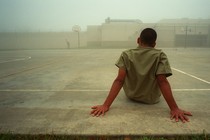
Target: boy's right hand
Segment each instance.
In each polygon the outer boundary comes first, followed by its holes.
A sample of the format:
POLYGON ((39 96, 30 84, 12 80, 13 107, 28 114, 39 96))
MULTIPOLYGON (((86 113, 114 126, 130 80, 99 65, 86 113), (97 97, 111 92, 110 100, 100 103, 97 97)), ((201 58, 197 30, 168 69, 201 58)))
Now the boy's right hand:
POLYGON ((176 122, 180 121, 178 120, 180 119, 183 123, 188 122, 189 122, 189 118, 186 116, 192 116, 192 113, 190 112, 185 111, 178 108, 176 109, 171 110, 170 114, 171 112, 171 119, 175 119, 176 122))
POLYGON ((105 115, 105 111, 106 113, 109 109, 109 107, 105 105, 96 105, 98 106, 94 106, 90 108, 93 109, 90 114, 94 117, 94 116, 99 117, 100 115, 104 116, 105 115))

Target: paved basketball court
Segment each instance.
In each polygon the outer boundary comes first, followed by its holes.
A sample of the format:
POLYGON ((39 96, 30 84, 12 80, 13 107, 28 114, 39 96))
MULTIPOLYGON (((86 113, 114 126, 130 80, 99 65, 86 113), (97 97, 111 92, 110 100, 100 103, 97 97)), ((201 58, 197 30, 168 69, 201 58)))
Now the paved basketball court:
POLYGON ((173 76, 169 78, 175 99, 180 108, 193 112, 193 117, 190 117, 190 122, 184 124, 180 122, 177 123, 170 119, 169 108, 162 97, 160 104, 152 105, 147 105, 134 102, 127 99, 122 90, 114 102, 109 112, 103 117, 93 117, 89 114, 93 105, 102 104, 117 73, 117 68, 114 64, 123 50, 124 49, 109 49, 55 50, 31 50, 9 51, 0 51, 0 133, 9 132, 24 134, 47 134, 45 133, 76 135, 175 135, 210 134, 210 73, 210 49, 204 48, 180 48, 176 49, 163 49, 167 54, 173 70, 173 76))

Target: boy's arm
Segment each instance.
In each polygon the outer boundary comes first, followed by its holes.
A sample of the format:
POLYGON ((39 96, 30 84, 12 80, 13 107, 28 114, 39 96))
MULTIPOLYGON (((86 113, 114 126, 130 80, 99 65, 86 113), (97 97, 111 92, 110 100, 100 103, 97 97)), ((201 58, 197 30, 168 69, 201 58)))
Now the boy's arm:
POLYGON ((121 68, 119 68, 118 75, 114 81, 111 88, 109 93, 103 105, 99 105, 95 106, 92 107, 93 111, 92 109, 91 113, 93 116, 97 116, 104 115, 106 111, 107 112, 109 109, 109 108, 116 97, 121 89, 123 85, 126 75, 126 70, 121 68))
POLYGON ((180 118, 182 122, 189 121, 189 119, 186 115, 192 116, 193 115, 189 112, 184 111, 178 108, 178 107, 172 94, 171 88, 169 83, 168 80, 167 80, 165 75, 161 74, 156 76, 157 80, 157 81, 164 98, 165 98, 166 101, 171 111, 171 119, 176 119, 174 120, 179 121, 180 118))

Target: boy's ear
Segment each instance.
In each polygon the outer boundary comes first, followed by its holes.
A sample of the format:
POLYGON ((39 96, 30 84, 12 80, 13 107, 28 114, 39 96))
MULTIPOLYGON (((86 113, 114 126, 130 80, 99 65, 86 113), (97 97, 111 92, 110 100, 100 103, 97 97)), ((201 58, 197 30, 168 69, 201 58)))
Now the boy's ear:
POLYGON ((154 48, 156 46, 156 42, 154 42, 153 45, 154 48))
POLYGON ((137 43, 140 44, 141 40, 139 36, 137 39, 137 43))

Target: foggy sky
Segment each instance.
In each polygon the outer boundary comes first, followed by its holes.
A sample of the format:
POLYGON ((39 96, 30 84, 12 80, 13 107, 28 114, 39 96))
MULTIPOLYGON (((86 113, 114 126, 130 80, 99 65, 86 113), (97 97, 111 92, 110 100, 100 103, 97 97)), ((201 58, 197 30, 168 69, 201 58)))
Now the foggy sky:
POLYGON ((72 31, 72 26, 77 25, 81 26, 82 30, 86 30, 86 25, 101 25, 108 16, 112 19, 139 19, 145 23, 152 22, 156 22, 161 19, 170 18, 168 19, 181 18, 200 18, 205 19, 210 18, 210 0, 0 0, 0 32, 5 31, 72 31))

